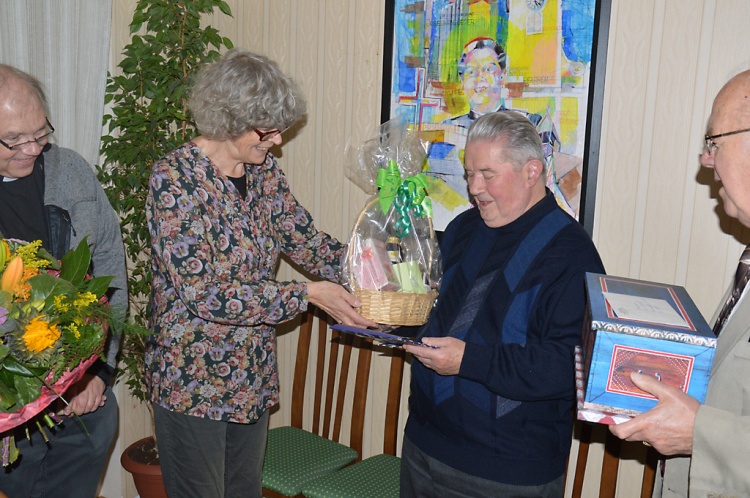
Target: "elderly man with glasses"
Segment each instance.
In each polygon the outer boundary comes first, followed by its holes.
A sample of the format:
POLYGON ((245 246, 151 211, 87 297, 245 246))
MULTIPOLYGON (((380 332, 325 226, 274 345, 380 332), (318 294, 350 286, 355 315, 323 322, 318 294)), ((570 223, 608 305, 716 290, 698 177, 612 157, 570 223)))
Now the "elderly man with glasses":
MULTIPOLYGON (((750 246, 742 254, 734 280, 716 312, 714 330, 718 337, 717 348, 704 405, 680 390, 659 383, 656 379, 635 373, 630 376, 636 385, 659 399, 657 406, 632 420, 609 429, 618 437, 631 441, 642 441, 669 458, 666 463, 661 485, 656 486, 657 495, 665 497, 750 496, 750 385, 750 300, 747 296, 747 283, 750 278, 750 246)), ((709 121, 701 163, 705 167, 713 169, 725 213, 750 228, 750 133, 750 70, 731 78, 715 99, 709 121)))
MULTIPOLYGON (((125 257, 118 219, 90 165, 77 153, 49 143, 54 130, 47 116, 47 101, 40 83, 32 76, 8 65, 0 64, 0 214, 0 235, 30 241, 41 240, 43 247, 58 258, 86 237, 92 253, 92 272, 94 276, 113 276, 109 295, 111 306, 124 314, 127 302, 125 257)), ((63 395, 70 405, 59 407, 58 414, 65 417, 64 422, 51 431, 51 441, 48 445, 39 432, 31 429, 28 440, 23 430, 18 430, 15 440, 21 452, 19 460, 0 472, 0 490, 11 497, 46 496, 94 497, 118 426, 117 403, 109 386, 116 363, 119 337, 111 336, 106 346, 107 362, 97 361, 80 381, 69 388, 63 395)))

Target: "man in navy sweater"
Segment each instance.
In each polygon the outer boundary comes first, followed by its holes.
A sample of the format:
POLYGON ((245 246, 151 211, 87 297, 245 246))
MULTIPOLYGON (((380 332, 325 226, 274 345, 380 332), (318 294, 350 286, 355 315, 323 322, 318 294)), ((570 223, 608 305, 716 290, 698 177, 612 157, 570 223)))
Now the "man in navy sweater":
POLYGON ((469 190, 476 208, 462 213, 448 226, 441 240, 444 273, 440 299, 419 336, 424 343, 438 347, 406 346, 418 361, 413 362, 409 416, 402 453, 401 497, 513 496, 518 497, 562 497, 564 473, 572 435, 572 411, 575 399, 574 346, 579 343, 585 311, 585 272, 605 272, 598 254, 584 228, 562 210, 545 186, 545 160, 540 138, 532 123, 519 113, 502 111, 484 115, 474 122, 468 132, 465 161, 469 190))

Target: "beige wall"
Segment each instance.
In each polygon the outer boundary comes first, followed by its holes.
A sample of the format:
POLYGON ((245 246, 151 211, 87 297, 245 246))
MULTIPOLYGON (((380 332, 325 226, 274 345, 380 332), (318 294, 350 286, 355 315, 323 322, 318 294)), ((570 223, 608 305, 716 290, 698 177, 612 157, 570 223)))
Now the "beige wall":
MULTIPOLYGON (((594 233, 594 238, 609 274, 685 284, 706 318, 710 317, 736 264, 743 232, 736 222, 716 216, 716 193, 708 186, 712 173, 700 170, 698 159, 711 100, 728 76, 750 65, 747 49, 750 44, 750 3, 745 0, 613 0, 610 32, 594 233)), ((310 210, 320 228, 345 240, 366 196, 344 176, 344 147, 349 140, 358 143, 371 135, 379 120, 384 9, 380 0, 228 0, 234 14, 232 19, 220 16, 211 22, 237 46, 268 54, 301 83, 309 102, 308 123, 295 135, 287 138, 280 159, 297 199, 310 210)), ((289 398, 296 336, 292 330, 279 337, 279 362, 283 394, 280 411, 272 417, 272 426, 289 423, 289 398)), ((114 0, 112 68, 129 37, 127 28, 136 0, 114 0)), ((147 433, 147 418, 122 395, 120 447, 147 433)), ((119 451, 110 465, 103 495, 133 497, 135 493, 129 477, 118 468, 119 451)), ((618 496, 638 496, 635 486, 640 480, 639 447, 627 447, 634 457, 623 464, 618 496)), ((364 454, 380 452, 382 435, 368 428, 364 454)), ((595 446, 589 459, 592 476, 602 456, 601 446, 595 446)), ((368 406, 381 406, 384 393, 377 389, 370 396, 376 401, 368 406)), ((375 380, 386 378, 387 372, 375 363, 375 380)), ((591 482, 585 489, 586 496, 598 495, 591 482)), ((294 273, 285 265, 280 272, 285 279, 294 273)), ((369 414, 367 424, 383 415, 369 414)))

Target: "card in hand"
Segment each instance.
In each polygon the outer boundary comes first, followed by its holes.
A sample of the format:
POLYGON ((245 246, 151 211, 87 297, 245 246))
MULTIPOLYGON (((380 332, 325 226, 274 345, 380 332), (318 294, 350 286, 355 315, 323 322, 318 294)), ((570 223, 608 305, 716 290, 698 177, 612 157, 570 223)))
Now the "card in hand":
POLYGON ((400 347, 406 344, 432 348, 437 349, 437 347, 426 344, 412 337, 406 337, 391 333, 396 329, 392 328, 371 329, 346 325, 340 324, 331 325, 331 328, 339 331, 353 334, 362 337, 371 339, 375 342, 385 346, 394 347, 400 347))

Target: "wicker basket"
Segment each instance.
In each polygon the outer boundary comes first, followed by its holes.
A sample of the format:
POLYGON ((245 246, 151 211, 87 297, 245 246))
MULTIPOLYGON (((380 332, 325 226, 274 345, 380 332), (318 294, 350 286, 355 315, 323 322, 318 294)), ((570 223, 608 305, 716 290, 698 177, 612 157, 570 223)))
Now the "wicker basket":
MULTIPOLYGON (((422 293, 410 293, 394 291, 381 291, 354 287, 353 293, 362 303, 359 311, 362 316, 381 324, 390 325, 415 326, 425 324, 439 293, 435 289, 422 293)), ((355 224, 355 230, 362 220, 364 214, 370 206, 379 201, 376 197, 361 212, 355 224)), ((352 244, 348 244, 350 253, 348 259, 351 271, 352 259, 352 244)), ((430 234, 433 239, 436 235, 432 229, 432 220, 428 218, 430 225, 430 234)))
POLYGON ((415 326, 424 324, 428 318, 438 294, 435 289, 423 294, 383 291, 378 291, 366 289, 354 289, 354 295, 361 301, 362 305, 359 311, 362 316, 382 324, 391 325, 415 326))

